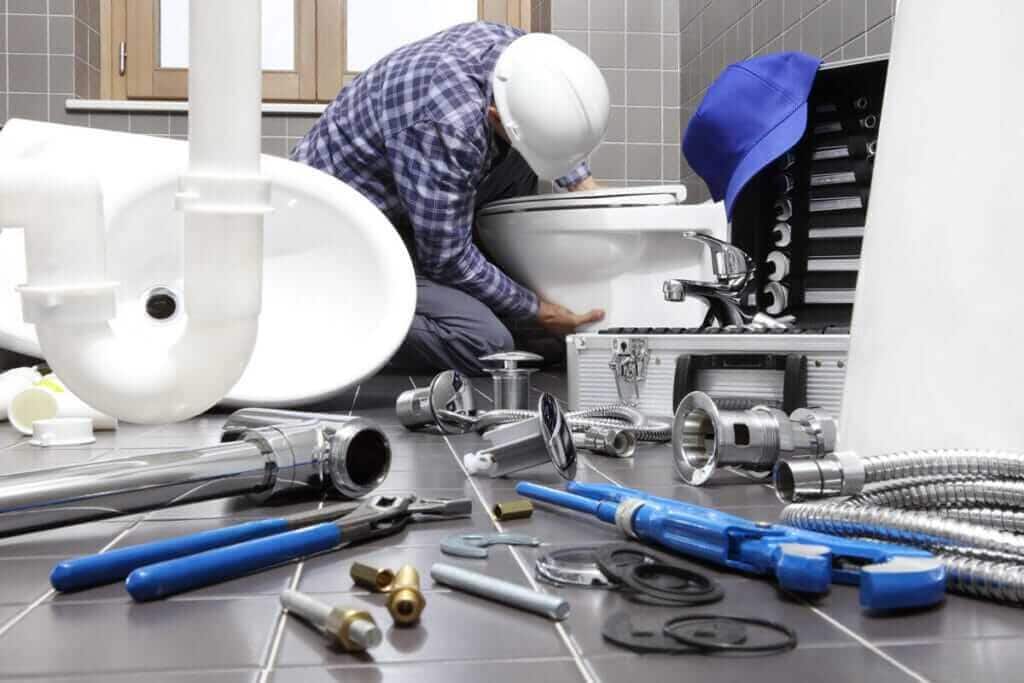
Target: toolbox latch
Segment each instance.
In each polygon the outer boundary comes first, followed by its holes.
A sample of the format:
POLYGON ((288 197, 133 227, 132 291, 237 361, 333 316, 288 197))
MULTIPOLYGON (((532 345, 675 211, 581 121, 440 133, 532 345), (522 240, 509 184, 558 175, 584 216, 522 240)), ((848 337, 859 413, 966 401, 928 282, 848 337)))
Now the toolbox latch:
POLYGON ((623 404, 633 407, 638 406, 640 399, 640 383, 646 379, 648 359, 650 354, 646 340, 639 339, 614 338, 612 342, 612 357, 609 364, 615 379, 617 392, 620 400, 623 404))

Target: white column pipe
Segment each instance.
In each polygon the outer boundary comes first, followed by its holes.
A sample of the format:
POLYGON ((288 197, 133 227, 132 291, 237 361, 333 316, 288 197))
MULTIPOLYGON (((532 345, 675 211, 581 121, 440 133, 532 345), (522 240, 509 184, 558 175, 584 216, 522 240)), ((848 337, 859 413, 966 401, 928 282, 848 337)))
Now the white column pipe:
POLYGON ((21 289, 26 321, 35 323, 43 355, 68 388, 96 409, 130 422, 154 423, 186 419, 211 407, 231 389, 246 367, 255 342, 261 297, 262 217, 269 209, 269 183, 259 175, 260 115, 260 0, 192 0, 190 7, 190 160, 188 172, 182 177, 178 203, 185 214, 185 293, 188 322, 181 336, 163 345, 122 338, 110 322, 115 316, 115 284, 105 279, 105 225, 100 187, 87 168, 54 168, 43 165, 0 169, 0 225, 25 228, 28 284, 21 289))

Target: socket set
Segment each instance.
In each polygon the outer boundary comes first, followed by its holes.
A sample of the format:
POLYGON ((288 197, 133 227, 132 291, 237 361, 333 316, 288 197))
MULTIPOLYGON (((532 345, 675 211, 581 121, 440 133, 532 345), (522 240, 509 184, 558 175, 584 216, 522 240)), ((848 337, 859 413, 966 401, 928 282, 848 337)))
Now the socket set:
POLYGON ((734 209, 731 242, 748 252, 757 262, 757 305, 771 316, 794 314, 799 328, 844 327, 850 323, 870 193, 888 60, 883 57, 823 64, 809 96, 807 130, 799 144, 753 178, 741 194, 734 209))

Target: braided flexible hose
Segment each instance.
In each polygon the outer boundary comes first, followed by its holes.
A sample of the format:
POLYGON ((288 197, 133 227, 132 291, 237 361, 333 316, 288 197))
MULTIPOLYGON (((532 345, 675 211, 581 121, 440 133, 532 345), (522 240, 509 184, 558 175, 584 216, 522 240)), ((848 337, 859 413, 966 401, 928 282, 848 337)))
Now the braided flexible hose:
POLYGON ((911 509, 955 507, 1024 508, 1024 482, 980 479, 925 478, 913 480, 898 480, 870 488, 849 501, 855 505, 870 505, 893 508, 911 509))
POLYGON ((987 508, 942 508, 934 510, 934 514, 950 519, 966 522, 1013 533, 1024 533, 1024 512, 1013 510, 1007 510, 987 508))
MULTIPOLYGON (((565 416, 573 432, 582 432, 592 427, 623 429, 627 429, 634 433, 638 440, 650 442, 663 442, 671 440, 671 424, 649 421, 643 413, 627 406, 615 405, 606 405, 579 411, 567 412, 565 416)), ((536 411, 504 409, 488 411, 478 418, 474 426, 475 431, 482 433, 495 427, 536 417, 536 411)))
POLYGON ((935 450, 909 451, 866 457, 861 460, 864 470, 864 483, 868 484, 902 479, 948 475, 964 477, 977 477, 1011 479, 1024 479, 1024 454, 999 451, 959 450, 935 450))

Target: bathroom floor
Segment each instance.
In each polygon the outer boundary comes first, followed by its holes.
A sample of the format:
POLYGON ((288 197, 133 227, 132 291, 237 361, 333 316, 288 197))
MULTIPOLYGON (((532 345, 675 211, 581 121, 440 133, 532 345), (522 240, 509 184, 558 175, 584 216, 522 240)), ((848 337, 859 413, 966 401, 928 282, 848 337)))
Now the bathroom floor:
MULTIPOLYGON (((398 536, 332 553, 160 602, 137 605, 116 585, 69 595, 54 595, 47 574, 58 559, 213 528, 282 511, 248 506, 241 501, 215 501, 119 519, 0 540, 0 680, 171 681, 214 683, 240 681, 446 681, 694 681, 907 680, 1015 680, 1024 666, 1024 621, 1019 610, 951 595, 942 608, 890 617, 868 617, 860 611, 855 588, 839 587, 815 606, 778 592, 770 582, 705 569, 720 579, 727 595, 719 604, 686 610, 644 607, 599 590, 561 589, 572 605, 571 617, 562 624, 430 585, 429 566, 440 559, 439 540, 454 532, 503 530, 538 535, 547 547, 622 540, 617 529, 586 519, 539 508, 530 519, 497 524, 486 512, 498 501, 514 498, 513 481, 466 478, 460 456, 480 445, 475 434, 449 438, 405 432, 394 417, 394 399, 400 391, 427 382, 426 377, 380 376, 317 410, 358 413, 381 423, 393 442, 394 466, 384 488, 437 496, 472 498, 475 508, 472 519, 414 525, 398 536), (748 615, 784 622, 797 631, 801 643, 795 651, 770 657, 638 656, 603 641, 599 631, 605 618, 617 610, 628 610, 641 623, 661 622, 678 612, 748 615), (325 601, 369 610, 385 631, 384 643, 367 657, 330 650, 311 629, 282 614, 277 595, 286 586, 295 586, 325 601), (391 568, 409 562, 422 572, 427 604, 420 627, 393 629, 381 596, 354 590, 347 571, 353 559, 391 568)), ((743 479, 699 490, 678 485, 669 446, 645 447, 632 461, 582 455, 581 481, 621 483, 760 520, 775 521, 780 506, 768 488, 743 479)), ((35 449, 6 425, 0 426, 0 474, 129 456, 133 453, 215 443, 223 418, 211 415, 182 424, 159 427, 126 426, 116 433, 101 433, 95 446, 82 449, 35 449)), ((495 547, 487 560, 444 559, 527 585, 536 585, 531 569, 538 550, 495 547)), ((565 377, 540 372, 533 386, 566 401, 565 377)), ((543 483, 558 484, 554 471, 538 467, 528 478, 543 483)), ((479 380, 481 408, 490 401, 489 382, 479 380)))

